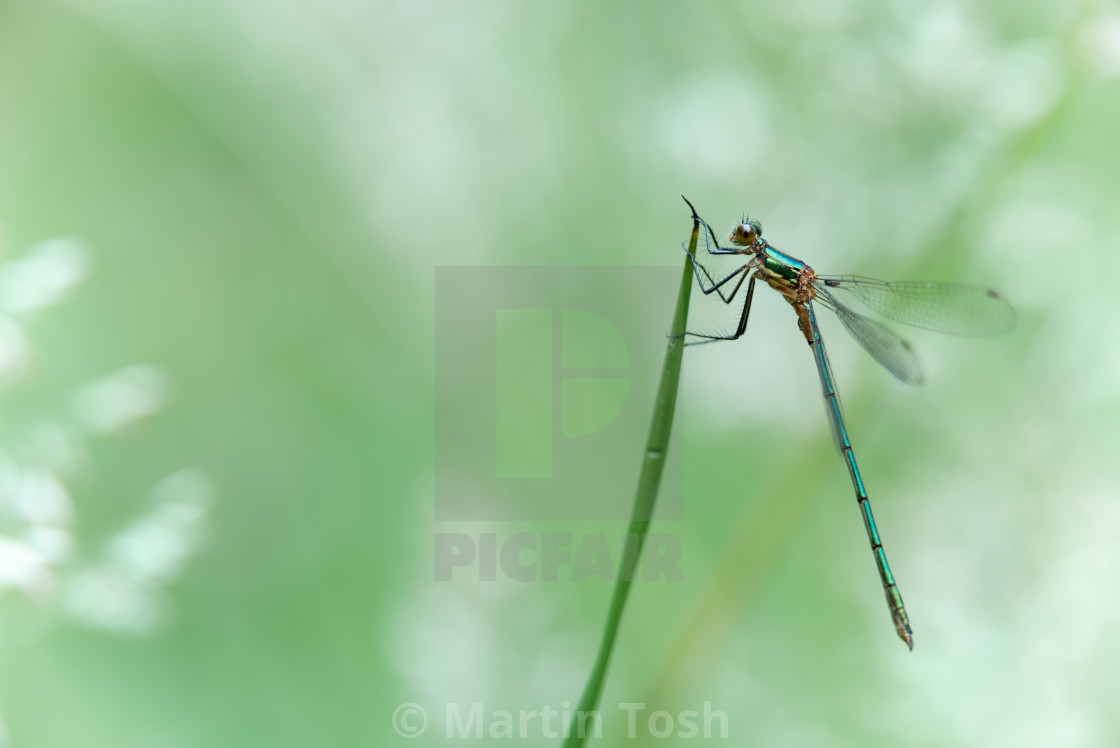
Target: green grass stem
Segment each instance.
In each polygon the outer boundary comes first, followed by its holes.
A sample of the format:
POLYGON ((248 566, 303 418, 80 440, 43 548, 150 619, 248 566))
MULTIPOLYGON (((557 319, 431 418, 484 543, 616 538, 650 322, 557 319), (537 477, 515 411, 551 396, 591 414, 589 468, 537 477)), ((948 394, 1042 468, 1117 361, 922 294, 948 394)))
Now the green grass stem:
POLYGON ((625 543, 619 575, 613 590, 597 656, 591 673, 569 727, 568 736, 563 744, 564 748, 577 748, 585 743, 586 735, 579 734, 581 725, 590 728, 591 722, 584 724, 579 715, 590 713, 598 707, 626 601, 636 574, 642 548, 651 521, 665 463, 674 416, 684 347, 684 334, 693 276, 690 256, 695 254, 700 225, 693 210, 693 228, 690 240, 689 253, 685 255, 683 272, 645 451, 642 460, 639 479, 625 543))

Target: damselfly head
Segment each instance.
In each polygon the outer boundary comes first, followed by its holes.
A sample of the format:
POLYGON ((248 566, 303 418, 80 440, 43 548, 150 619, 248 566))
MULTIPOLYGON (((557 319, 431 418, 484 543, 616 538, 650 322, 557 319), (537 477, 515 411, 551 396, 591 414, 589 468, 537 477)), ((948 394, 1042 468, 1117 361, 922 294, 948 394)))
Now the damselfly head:
POLYGON ((752 246, 761 239, 762 233, 762 228, 760 222, 756 220, 747 220, 737 225, 732 231, 729 237, 729 241, 733 244, 739 246, 752 246))

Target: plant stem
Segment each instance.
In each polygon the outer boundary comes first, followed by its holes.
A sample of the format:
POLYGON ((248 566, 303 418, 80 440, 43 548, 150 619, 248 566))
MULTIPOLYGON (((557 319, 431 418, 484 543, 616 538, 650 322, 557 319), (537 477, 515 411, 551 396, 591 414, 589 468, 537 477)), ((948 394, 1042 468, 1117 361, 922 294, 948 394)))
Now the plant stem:
POLYGON ((684 334, 693 276, 691 257, 695 253, 700 225, 693 210, 693 226, 688 253, 685 257, 683 273, 644 455, 618 577, 613 592, 597 656, 590 676, 570 724, 563 748, 577 748, 585 743, 586 736, 580 733, 590 722, 585 723, 580 717, 597 709, 625 604, 637 569, 643 544, 650 524, 664 467, 674 415, 684 346, 684 334))

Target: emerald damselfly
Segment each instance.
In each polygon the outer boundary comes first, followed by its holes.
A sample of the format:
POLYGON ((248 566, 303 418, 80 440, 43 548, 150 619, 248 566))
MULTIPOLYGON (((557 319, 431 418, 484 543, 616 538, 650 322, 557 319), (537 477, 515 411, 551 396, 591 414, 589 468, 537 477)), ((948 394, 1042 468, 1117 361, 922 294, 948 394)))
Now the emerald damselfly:
POLYGON ((731 230, 728 246, 721 246, 710 226, 700 218, 686 197, 695 224, 702 229, 705 251, 711 255, 740 255, 748 260, 717 281, 684 244, 691 259, 698 284, 705 295, 716 293, 726 304, 731 302, 749 276, 744 305, 734 334, 722 335, 688 331, 683 334, 703 339, 688 342, 692 344, 739 339, 745 332, 757 279, 779 292, 795 311, 799 329, 812 350, 823 391, 828 417, 837 443, 847 467, 879 573, 893 623, 900 638, 913 650, 913 633, 896 580, 890 568, 845 424, 835 381, 817 322, 815 303, 834 312, 847 332, 879 363, 905 384, 920 384, 922 371, 909 343, 883 325, 848 308, 837 296, 844 292, 888 319, 921 328, 960 335, 991 335, 1009 332, 1016 324, 1015 310, 996 291, 958 284, 917 281, 889 282, 858 276, 823 276, 800 260, 778 250, 763 238, 760 222, 745 219, 731 230))

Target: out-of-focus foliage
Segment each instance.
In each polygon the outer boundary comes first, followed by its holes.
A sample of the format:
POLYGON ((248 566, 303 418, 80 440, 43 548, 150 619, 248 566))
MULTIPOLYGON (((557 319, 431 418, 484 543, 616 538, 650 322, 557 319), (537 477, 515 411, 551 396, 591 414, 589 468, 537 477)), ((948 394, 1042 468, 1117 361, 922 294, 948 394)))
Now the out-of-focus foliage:
MULTIPOLYGON (((437 399, 435 268, 449 266, 676 266, 690 225, 681 192, 718 228, 751 212, 773 243, 825 272, 969 282, 1000 289, 1020 313, 1016 332, 998 339, 949 339, 914 331, 928 382, 919 390, 899 386, 827 320, 822 324, 882 533, 915 627, 912 655, 893 636, 844 468, 832 449, 810 356, 783 301, 759 288, 746 340, 688 350, 673 449, 682 460, 683 518, 656 527, 681 541, 683 580, 635 587, 604 699, 604 744, 627 742, 624 702, 646 702, 649 711, 722 710, 736 744, 1108 746, 1117 742, 1120 510, 1113 467, 1120 413, 1119 296, 1110 287, 1120 268, 1120 10, 1108 2, 953 2, 529 3, 60 0, 0 3, 0 722, 11 746, 396 745, 393 714, 406 701, 426 709, 429 727, 411 746, 448 743, 447 704, 493 712, 571 708, 590 668, 610 585, 596 581, 434 580, 434 534, 622 533, 622 523, 453 522, 436 519, 436 422, 452 425, 468 450, 484 388, 437 399)), ((633 487, 644 434, 637 430, 630 463, 593 466, 605 485, 633 487)), ((694 298, 696 326, 728 325, 735 310, 694 298)), ((667 292, 650 334, 662 335, 674 300, 667 292)), ((538 716, 527 731, 531 743, 550 745, 538 716)), ((463 372, 481 366, 465 347, 463 372)))

